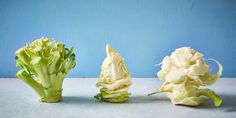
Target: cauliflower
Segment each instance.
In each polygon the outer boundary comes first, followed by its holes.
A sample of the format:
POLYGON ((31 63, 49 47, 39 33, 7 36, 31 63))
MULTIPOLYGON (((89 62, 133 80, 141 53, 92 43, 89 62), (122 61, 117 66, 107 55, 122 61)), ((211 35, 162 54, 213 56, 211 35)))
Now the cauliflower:
POLYGON ((96 99, 107 102, 112 102, 119 103, 127 101, 129 97, 130 93, 128 93, 129 88, 131 84, 131 77, 124 63, 124 59, 120 56, 120 54, 113 49, 110 45, 107 45, 106 48, 107 57, 105 59, 102 65, 101 69, 101 73, 100 77, 99 82, 97 82, 96 86, 100 88, 100 93, 95 96, 96 99))
POLYGON ((17 50, 15 54, 16 55, 15 60, 16 58, 16 66, 18 66, 22 68, 21 70, 17 72, 16 77, 20 79, 28 85, 37 93, 40 98, 40 101, 43 102, 51 103, 56 102, 60 102, 62 99, 62 87, 63 81, 67 74, 76 66, 75 55, 73 52, 73 48, 70 49, 66 48, 64 44, 60 42, 55 41, 51 41, 50 39, 41 37, 43 38, 41 38, 36 40, 17 50))
POLYGON ((175 50, 170 56, 166 56, 161 63, 161 70, 156 75, 160 78, 159 79, 164 81, 163 85, 155 92, 148 95, 152 95, 161 92, 165 92, 166 94, 170 99, 173 104, 176 104, 192 106, 197 106, 206 101, 210 100, 210 98, 213 99, 215 106, 220 106, 221 102, 222 104, 222 99, 213 91, 209 89, 202 89, 199 87, 204 86, 208 86, 214 83, 222 74, 223 67, 220 63, 213 59, 208 59, 217 63, 219 67, 219 68, 218 72, 214 75, 210 74, 209 66, 206 64, 202 54, 189 47, 183 47, 175 50))

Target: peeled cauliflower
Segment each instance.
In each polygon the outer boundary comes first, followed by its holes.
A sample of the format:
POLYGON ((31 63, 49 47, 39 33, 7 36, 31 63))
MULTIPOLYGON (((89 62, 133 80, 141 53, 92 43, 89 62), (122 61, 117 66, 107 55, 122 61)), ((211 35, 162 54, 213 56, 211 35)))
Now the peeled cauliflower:
POLYGON ((213 99, 215 106, 220 106, 221 102, 222 104, 222 99, 213 91, 209 89, 201 89, 200 86, 208 86, 214 83, 222 74, 223 67, 220 63, 213 59, 208 59, 217 63, 219 67, 219 68, 218 72, 214 75, 210 74, 209 66, 206 64, 202 54, 189 47, 184 47, 176 49, 174 52, 172 52, 171 56, 166 56, 161 63, 161 69, 157 74, 157 75, 159 79, 164 81, 163 85, 155 92, 148 95, 152 95, 161 92, 165 92, 166 94, 170 99, 173 104, 185 105, 190 106, 197 106, 206 101, 213 99))
POLYGON ((100 77, 99 82, 97 82, 96 86, 100 88, 100 93, 99 93, 95 96, 94 97, 99 100, 106 102, 121 103, 127 101, 130 95, 129 91, 128 93, 129 88, 132 83, 131 80, 131 76, 126 67, 124 61, 123 57, 109 45, 107 45, 106 48, 107 57, 105 58, 101 67, 101 73, 100 77))

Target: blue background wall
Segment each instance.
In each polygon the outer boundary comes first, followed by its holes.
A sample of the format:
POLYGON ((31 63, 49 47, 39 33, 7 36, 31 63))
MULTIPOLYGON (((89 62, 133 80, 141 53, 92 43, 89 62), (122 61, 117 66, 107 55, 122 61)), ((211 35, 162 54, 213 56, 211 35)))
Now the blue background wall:
POLYGON ((204 53, 206 58, 215 58, 223 64, 224 68, 223 76, 236 76, 236 1, 224 0, 83 0, 79 1, 63 0, 6 0, 0 0, 0 50, 1 54, 0 61, 0 77, 14 77, 19 68, 15 67, 14 53, 19 48, 23 46, 26 42, 30 42, 37 38, 43 36, 61 41, 69 47, 74 45, 78 63, 77 66, 69 75, 69 77, 95 77, 99 76, 100 70, 100 66, 105 56, 105 45, 108 43, 118 50, 126 60, 126 64, 129 70, 134 77, 155 77, 159 67, 153 66, 160 62, 165 55, 168 55, 176 48, 184 46, 190 46, 199 51, 204 53))

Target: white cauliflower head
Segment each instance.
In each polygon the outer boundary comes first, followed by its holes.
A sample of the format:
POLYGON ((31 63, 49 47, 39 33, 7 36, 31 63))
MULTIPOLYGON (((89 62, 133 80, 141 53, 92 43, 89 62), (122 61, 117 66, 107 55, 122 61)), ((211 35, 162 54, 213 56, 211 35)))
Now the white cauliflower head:
POLYGON ((206 64, 202 54, 189 47, 183 47, 175 50, 170 56, 166 56, 161 63, 161 69, 157 74, 160 80, 161 80, 165 81, 161 88, 156 92, 166 92, 167 96, 171 99, 172 103, 192 106, 196 106, 207 100, 209 100, 209 98, 203 97, 201 96, 207 96, 213 99, 215 103, 216 106, 218 106, 222 103, 220 97, 215 94, 212 90, 208 89, 200 89, 200 86, 210 85, 212 84, 221 76, 222 72, 222 67, 220 63, 213 59, 209 59, 215 61, 219 66, 219 70, 215 75, 211 75, 209 68, 210 67, 206 64))

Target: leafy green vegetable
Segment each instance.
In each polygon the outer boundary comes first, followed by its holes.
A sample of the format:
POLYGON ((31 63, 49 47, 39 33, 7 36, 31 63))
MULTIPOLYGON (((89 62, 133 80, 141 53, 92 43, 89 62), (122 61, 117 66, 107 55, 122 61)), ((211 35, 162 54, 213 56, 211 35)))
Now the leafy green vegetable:
POLYGON ((22 68, 21 70, 17 72, 16 77, 20 79, 30 86, 39 96, 40 97, 40 101, 45 102, 60 102, 62 98, 62 87, 63 81, 68 72, 75 67, 76 63, 75 59, 75 55, 73 52, 73 48, 69 49, 64 46, 61 42, 51 41, 47 38, 43 38, 38 39, 31 43, 17 50, 15 54, 16 54, 16 66, 18 66, 22 68))
POLYGON ((211 75, 208 65, 205 62, 202 54, 189 47, 184 47, 182 48, 177 49, 170 55, 172 56, 167 56, 163 59, 161 69, 157 74, 158 75, 159 79, 165 81, 161 87, 155 92, 148 94, 150 95, 157 94, 155 93, 165 92, 166 94, 170 99, 173 104, 178 104, 192 106, 197 106, 206 101, 213 99, 215 106, 220 106, 221 102, 222 104, 222 99, 213 91, 209 89, 200 89, 201 86, 208 86, 212 84, 218 80, 218 79, 222 74, 223 67, 220 63, 213 59, 208 59, 217 63, 219 67, 218 71, 215 75, 211 75))

